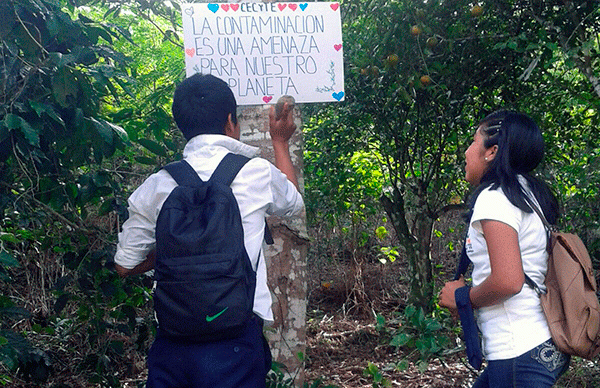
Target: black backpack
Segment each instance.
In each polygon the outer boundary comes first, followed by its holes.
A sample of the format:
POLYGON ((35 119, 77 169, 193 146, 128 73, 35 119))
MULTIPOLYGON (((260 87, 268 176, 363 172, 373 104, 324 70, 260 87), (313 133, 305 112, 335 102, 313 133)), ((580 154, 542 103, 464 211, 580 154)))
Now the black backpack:
POLYGON ((164 167, 178 184, 161 207, 156 226, 156 249, 154 305, 159 326, 159 335, 189 342, 201 342, 238 337, 253 314, 253 306, 256 281, 256 276, 245 248, 241 218, 237 202, 229 186, 238 172, 249 159, 243 156, 229 153, 225 157, 207 182, 202 181, 193 168, 184 160, 172 163, 164 167))

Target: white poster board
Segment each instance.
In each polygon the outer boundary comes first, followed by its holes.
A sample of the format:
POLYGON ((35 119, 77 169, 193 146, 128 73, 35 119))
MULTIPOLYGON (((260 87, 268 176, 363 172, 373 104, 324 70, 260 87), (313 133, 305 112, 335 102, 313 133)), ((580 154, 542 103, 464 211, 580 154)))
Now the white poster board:
POLYGON ((188 77, 196 73, 211 74, 225 80, 234 92, 239 105, 253 105, 269 103, 283 95, 292 95, 297 103, 314 102, 335 102, 344 100, 343 50, 340 11, 340 4, 336 2, 321 2, 289 3, 276 2, 272 3, 204 3, 182 4, 186 73, 188 77))

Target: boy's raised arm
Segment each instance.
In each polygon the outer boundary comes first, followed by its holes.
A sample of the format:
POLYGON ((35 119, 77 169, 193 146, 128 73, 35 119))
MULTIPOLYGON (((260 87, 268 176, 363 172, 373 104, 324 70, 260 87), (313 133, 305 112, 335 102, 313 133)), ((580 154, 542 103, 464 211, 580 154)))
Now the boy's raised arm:
POLYGON ((277 119, 275 116, 275 107, 271 107, 269 115, 269 121, 270 133, 274 151, 276 167, 280 169, 295 186, 299 191, 299 185, 295 170, 291 160, 289 149, 289 141, 296 129, 293 118, 293 105, 286 102, 283 106, 282 113, 277 119))

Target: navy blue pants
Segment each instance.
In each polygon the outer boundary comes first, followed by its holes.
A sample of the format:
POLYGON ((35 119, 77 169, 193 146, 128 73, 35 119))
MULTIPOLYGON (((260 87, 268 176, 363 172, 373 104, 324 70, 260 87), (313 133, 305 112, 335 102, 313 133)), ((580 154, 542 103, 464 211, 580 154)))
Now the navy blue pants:
POLYGON ((472 388, 549 388, 553 386, 556 381, 569 367, 570 357, 557 349, 552 340, 548 340, 540 345, 518 357, 511 359, 489 361, 487 367, 474 384, 472 388))
POLYGON ((257 318, 253 318, 248 325, 244 334, 238 338, 208 343, 187 343, 175 342, 163 337, 157 337, 148 354, 148 373, 147 388, 261 388, 266 386, 266 376, 271 366, 271 353, 263 334, 261 321, 257 318))

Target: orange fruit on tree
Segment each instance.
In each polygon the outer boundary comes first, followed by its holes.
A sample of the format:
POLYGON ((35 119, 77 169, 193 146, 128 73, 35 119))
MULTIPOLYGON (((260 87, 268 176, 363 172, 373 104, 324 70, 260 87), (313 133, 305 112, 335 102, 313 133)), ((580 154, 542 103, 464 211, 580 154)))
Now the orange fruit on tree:
POLYGON ((483 13, 483 7, 479 5, 476 5, 471 8, 471 15, 474 17, 478 17, 482 15, 483 13))
POLYGON ((387 60, 387 64, 391 67, 393 67, 397 65, 399 61, 399 59, 398 55, 394 53, 395 54, 392 54, 388 55, 387 60))
POLYGON ((419 36, 422 32, 421 28, 417 25, 413 25, 410 30, 411 34, 414 36, 419 36))
POLYGON ((424 75, 420 77, 420 82, 425 86, 429 85, 431 83, 431 79, 428 75, 424 75))

